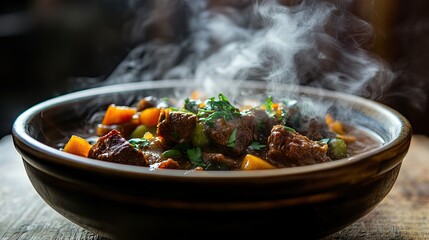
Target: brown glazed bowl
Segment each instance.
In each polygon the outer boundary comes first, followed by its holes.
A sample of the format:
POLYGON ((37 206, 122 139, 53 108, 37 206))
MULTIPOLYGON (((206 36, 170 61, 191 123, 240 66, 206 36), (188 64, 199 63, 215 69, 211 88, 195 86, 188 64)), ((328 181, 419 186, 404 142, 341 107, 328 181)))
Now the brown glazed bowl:
MULTIPOLYGON (((84 136, 90 116, 104 109, 111 103, 126 104, 146 95, 169 96, 181 89, 190 89, 191 83, 185 81, 163 80, 159 81, 115 85, 86 90, 62 96, 40 103, 21 114, 14 123, 13 136, 15 146, 21 155, 29 178, 34 187, 47 204, 68 219, 86 229, 106 237, 116 239, 158 239, 166 237, 188 238, 241 237, 254 238, 280 236, 284 238, 316 238, 329 235, 349 225, 369 212, 389 193, 399 173, 402 161, 408 150, 412 132, 410 124, 402 115, 388 107, 356 96, 305 87, 277 86, 277 90, 287 92, 291 91, 318 101, 333 103, 340 111, 347 111, 347 121, 373 132, 383 142, 382 146, 346 159, 325 163, 299 167, 256 171, 212 171, 152 170, 146 167, 124 165, 89 159, 69 154, 58 150, 57 144, 66 141, 71 133, 84 136)), ((265 91, 266 83, 258 81, 249 81, 238 87, 239 92, 252 97, 265 91)))

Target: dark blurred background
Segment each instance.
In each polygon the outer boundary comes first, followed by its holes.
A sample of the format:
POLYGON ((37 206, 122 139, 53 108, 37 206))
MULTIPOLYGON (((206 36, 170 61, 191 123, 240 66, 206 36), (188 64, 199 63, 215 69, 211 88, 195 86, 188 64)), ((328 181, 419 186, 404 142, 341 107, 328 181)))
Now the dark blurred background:
MULTIPOLYGON (((0 106, 0 137, 10 133, 13 121, 21 112, 35 104, 50 98, 70 92, 99 85, 108 77, 134 47, 155 38, 168 42, 179 42, 187 34, 186 9, 180 1, 166 1, 62 0, 15 1, 3 0, 0 4, 0 79, 1 83, 0 106)), ((416 0, 412 1, 399 0, 395 1, 385 0, 358 0, 348 9, 374 26, 374 43, 367 46, 368 50, 377 54, 391 64, 398 77, 393 86, 380 101, 398 110, 411 121, 415 133, 429 135, 429 106, 412 92, 400 91, 407 86, 414 85, 425 94, 429 93, 429 73, 427 65, 429 61, 429 2, 416 0)), ((212 0, 210 4, 231 4, 222 0, 212 0)), ((235 6, 244 1, 235 1, 235 6)))

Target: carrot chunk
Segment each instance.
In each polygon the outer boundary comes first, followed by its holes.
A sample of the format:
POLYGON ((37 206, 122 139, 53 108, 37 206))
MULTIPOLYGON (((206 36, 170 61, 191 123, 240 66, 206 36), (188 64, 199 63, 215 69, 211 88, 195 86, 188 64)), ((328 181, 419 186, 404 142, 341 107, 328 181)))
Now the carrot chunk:
POLYGON ((244 158, 242 163, 241 165, 241 169, 244 170, 257 170, 268 169, 272 169, 277 168, 266 161, 260 158, 250 154, 247 154, 244 158))
POLYGON ((161 111, 161 109, 154 107, 150 108, 148 108, 144 110, 140 113, 140 120, 141 124, 143 124, 149 127, 152 127, 157 125, 161 111))
POLYGON ((328 126, 334 122, 334 120, 332 116, 333 115, 327 114, 325 116, 325 121, 328 126))
POLYGON ((89 150, 90 150, 92 146, 89 142, 82 138, 78 136, 74 135, 72 135, 68 142, 66 144, 63 150, 65 152, 81 156, 86 157, 88 156, 89 150))
POLYGON ((190 99, 193 99, 194 100, 202 98, 202 93, 196 90, 194 90, 191 94, 190 99))
POLYGON ((108 108, 102 121, 103 126, 104 125, 121 124, 125 123, 129 121, 133 118, 133 115, 138 111, 134 108, 133 108, 125 106, 117 106, 113 104, 110 104, 108 108))
POLYGON ((344 135, 345 133, 342 123, 339 121, 334 119, 330 114, 326 114, 325 119, 325 121, 328 126, 330 130, 331 131, 335 133, 340 135, 344 135))

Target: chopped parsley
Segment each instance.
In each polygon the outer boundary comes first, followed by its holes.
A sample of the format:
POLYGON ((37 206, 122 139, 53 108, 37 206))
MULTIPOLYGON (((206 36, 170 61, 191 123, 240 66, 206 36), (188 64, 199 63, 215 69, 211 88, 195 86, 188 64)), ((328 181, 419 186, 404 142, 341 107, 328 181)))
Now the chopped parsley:
POLYGON ((188 98, 186 98, 185 101, 184 105, 184 109, 190 112, 197 114, 198 112, 200 102, 195 100, 192 100, 188 98))
POLYGON ((287 126, 283 126, 286 130, 291 132, 296 133, 296 130, 292 128, 287 126))
POLYGON ((200 120, 204 121, 209 124, 213 124, 213 120, 221 118, 223 118, 227 121, 232 119, 235 117, 240 116, 240 110, 232 105, 229 101, 225 95, 221 94, 218 95, 218 100, 217 100, 213 97, 206 100, 204 105, 206 106, 203 108, 198 109, 198 114, 197 114, 200 119, 200 120))
POLYGON ((206 165, 203 161, 201 153, 201 149, 198 147, 194 148, 187 149, 187 153, 188 157, 190 160, 193 166, 194 167, 198 167, 198 166, 202 167, 206 167, 206 165))
POLYGON ((148 139, 144 138, 133 138, 127 141, 131 144, 131 146, 134 148, 138 150, 142 150, 142 149, 150 144, 150 141, 148 139))
POLYGON ((227 146, 233 148, 237 147, 236 146, 236 136, 237 128, 235 128, 232 132, 229 138, 228 139, 227 146))
POLYGON ((285 112, 282 110, 276 109, 275 110, 272 96, 268 96, 263 105, 265 108, 265 110, 269 117, 273 118, 277 118, 277 120, 283 124, 285 123, 285 112))
POLYGON ((262 144, 258 143, 260 142, 254 141, 250 144, 250 147, 254 149, 255 150, 260 150, 266 147, 266 145, 262 144))
POLYGON ((166 151, 165 150, 162 154, 162 157, 165 158, 180 158, 182 156, 180 151, 177 149, 171 149, 166 151))
POLYGON ((264 103, 265 109, 267 113, 270 117, 274 117, 276 114, 274 110, 273 105, 272 96, 268 96, 264 103))

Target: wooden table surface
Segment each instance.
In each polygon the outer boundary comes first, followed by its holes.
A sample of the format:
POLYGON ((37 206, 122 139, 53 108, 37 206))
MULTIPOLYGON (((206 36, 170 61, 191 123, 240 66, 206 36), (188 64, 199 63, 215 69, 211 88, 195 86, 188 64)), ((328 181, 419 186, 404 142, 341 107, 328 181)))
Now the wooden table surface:
MULTIPOLYGON (((398 178, 393 188, 386 198, 371 212, 350 226, 326 238, 326 240, 339 239, 429 239, 429 136, 414 135, 409 152, 405 158, 398 178)), ((45 203, 34 190, 26 175, 22 162, 13 145, 11 136, 6 136, 0 140, 0 239, 9 239, 104 239, 74 224, 56 212, 45 203)))

